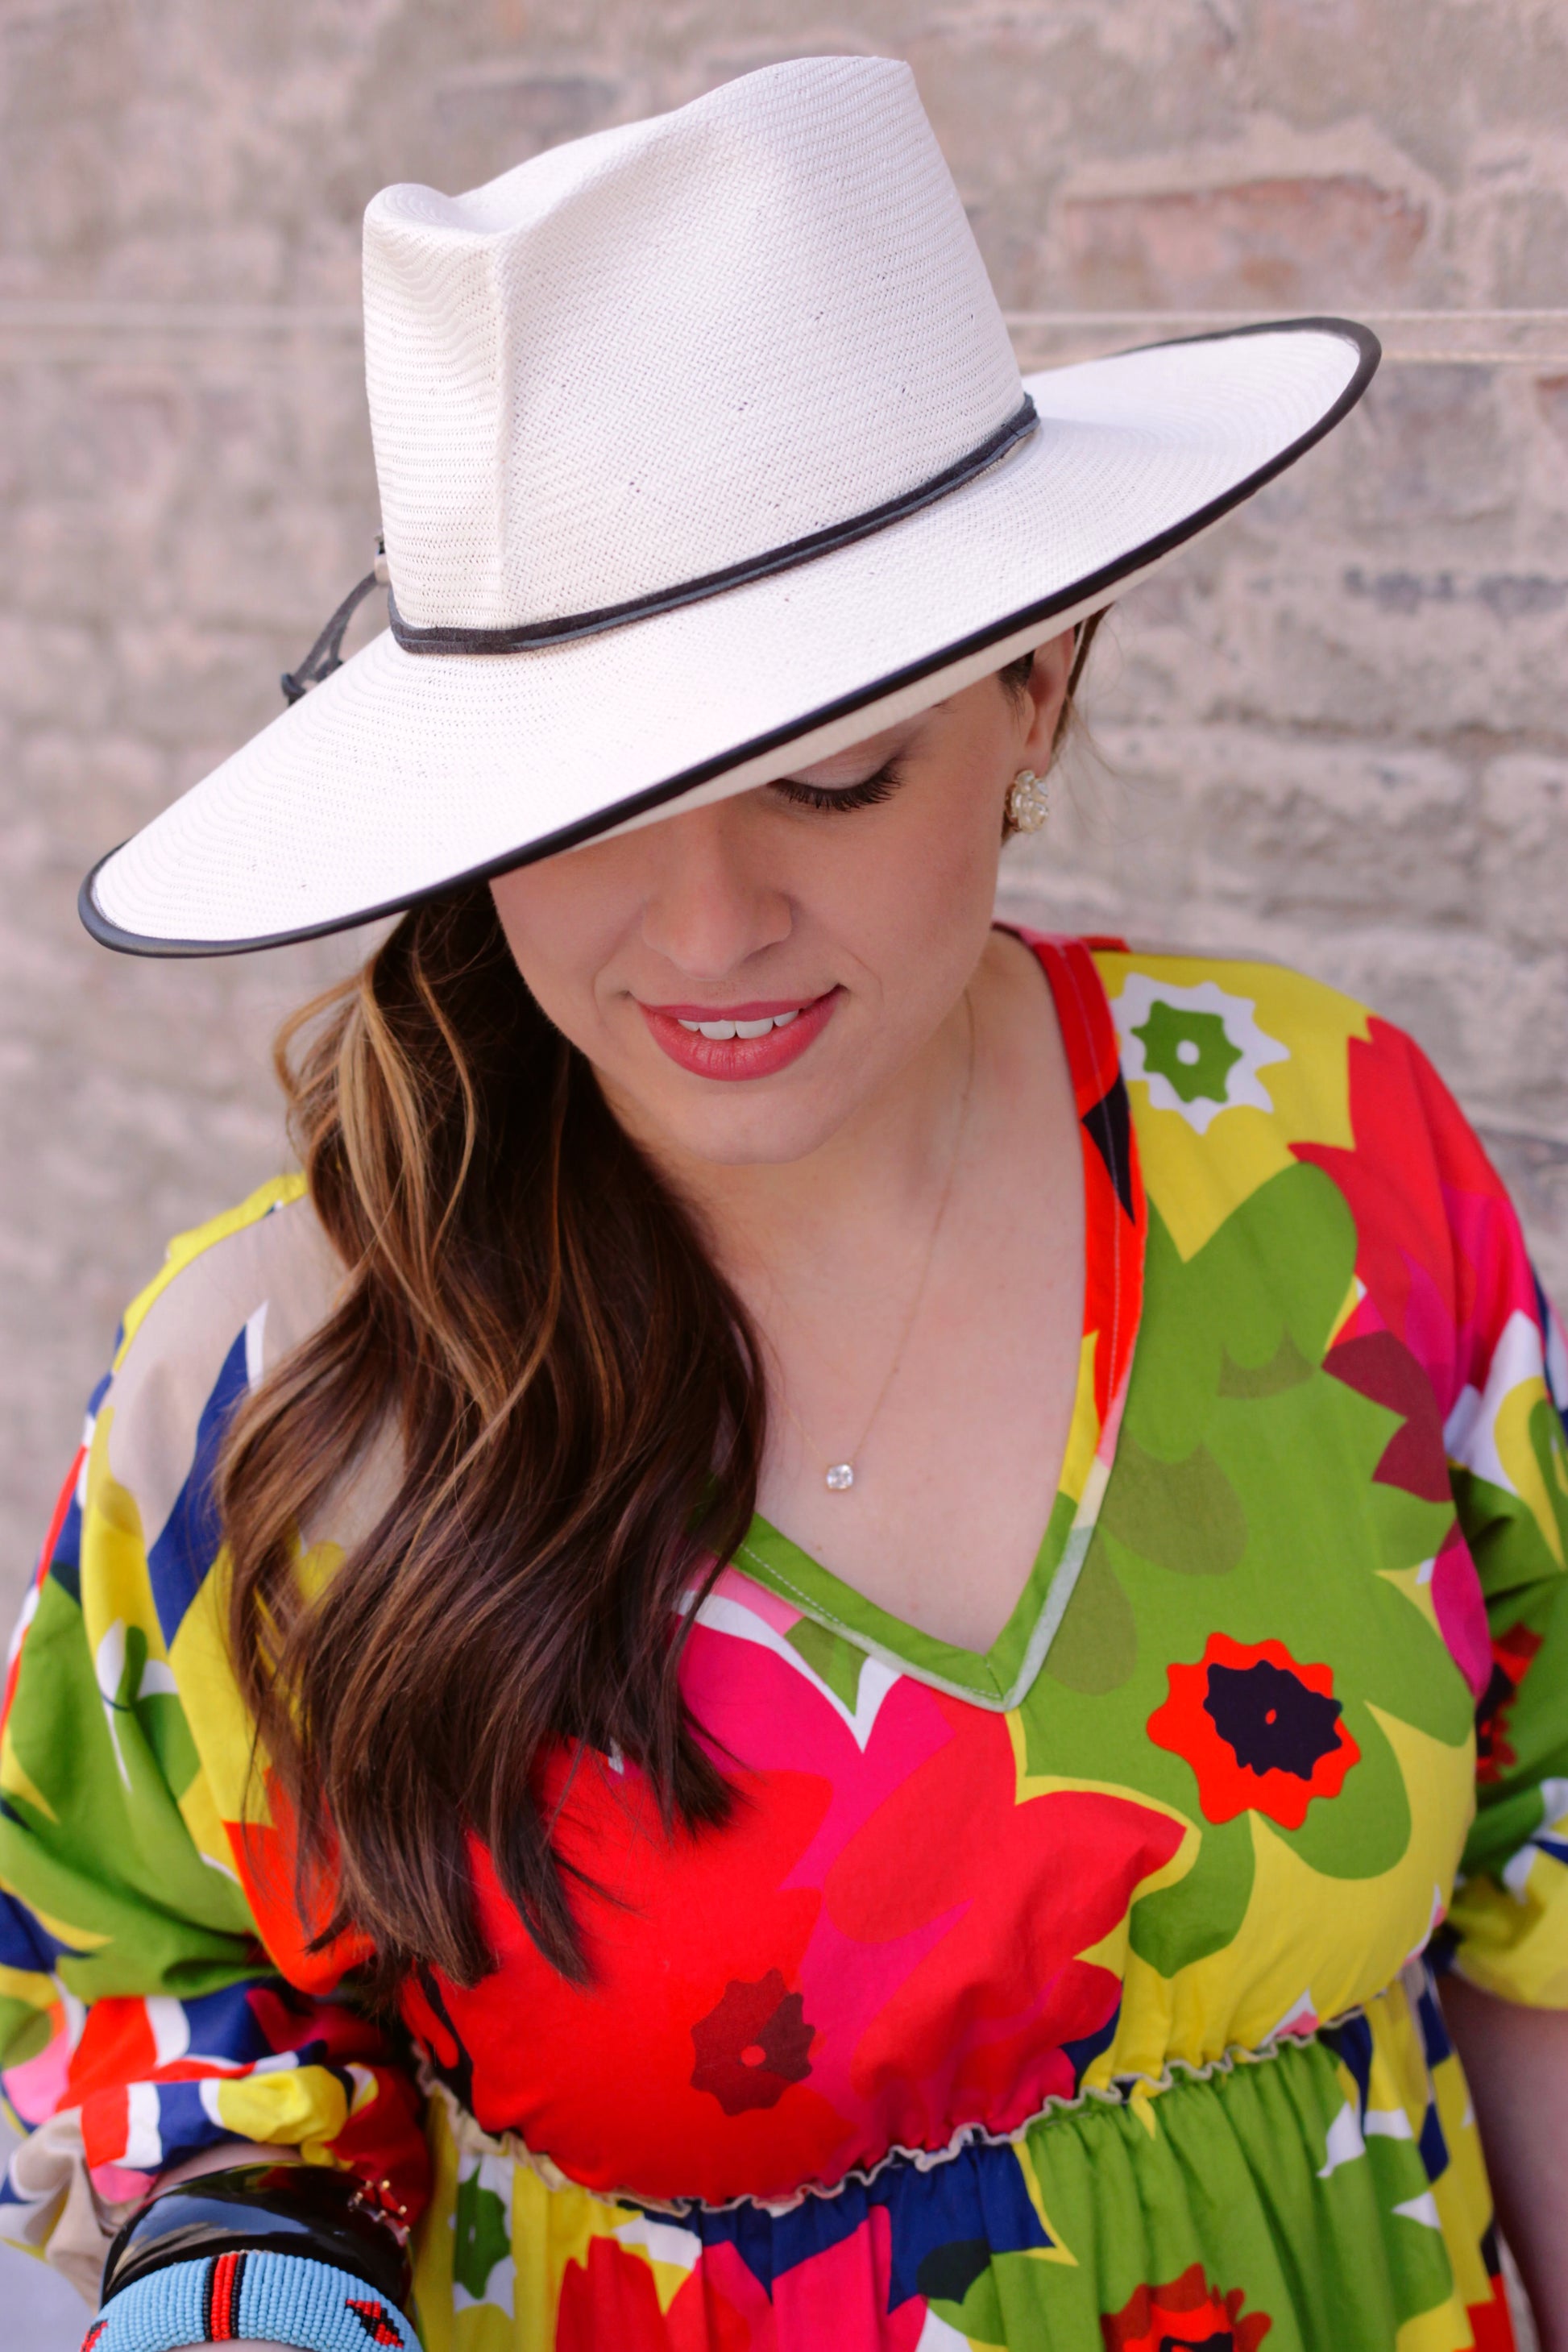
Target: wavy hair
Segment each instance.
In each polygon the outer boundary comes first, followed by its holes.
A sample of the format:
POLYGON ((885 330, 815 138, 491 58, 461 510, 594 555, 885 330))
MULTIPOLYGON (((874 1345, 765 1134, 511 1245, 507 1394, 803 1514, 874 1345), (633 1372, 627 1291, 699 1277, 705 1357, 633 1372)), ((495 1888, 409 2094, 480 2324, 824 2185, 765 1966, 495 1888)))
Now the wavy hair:
MULTIPOLYGON (((726 1819, 731 1790, 687 1715, 677 1681, 693 1586, 703 1589, 742 1538, 753 1511, 767 1403, 758 1339, 689 1211, 609 1112, 587 1061, 550 1024, 521 981, 485 885, 456 888, 407 912, 359 973, 292 1017, 275 1054, 310 1198, 345 1274, 330 1314, 238 1409, 219 1465, 219 1504, 230 1563, 229 1640, 262 1756, 295 1815, 300 1907, 321 1919, 306 1890, 331 1889, 317 1946, 350 1930, 372 1950, 366 1989, 384 2000, 415 1968, 471 1985, 490 1963, 477 1918, 468 1855, 476 1836, 542 1953, 578 1980, 586 1968, 539 1787, 542 1752, 559 1740, 622 1754, 646 1772, 667 1822, 699 1831, 726 1819), (375 1518, 323 1581, 301 1576, 301 1535, 384 1448, 395 1468, 375 1518)), ((1020 694, 1028 656, 1000 674, 1020 694)))

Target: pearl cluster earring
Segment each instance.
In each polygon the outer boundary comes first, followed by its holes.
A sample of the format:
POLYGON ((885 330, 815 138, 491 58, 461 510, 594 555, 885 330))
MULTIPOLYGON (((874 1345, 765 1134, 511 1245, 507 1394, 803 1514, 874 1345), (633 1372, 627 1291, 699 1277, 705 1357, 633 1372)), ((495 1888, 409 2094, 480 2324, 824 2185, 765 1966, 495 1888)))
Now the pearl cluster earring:
POLYGON ((1005 811, 1008 829, 1021 833, 1035 833, 1044 826, 1050 813, 1047 782, 1032 770, 1026 768, 1017 772, 1006 795, 1005 811))

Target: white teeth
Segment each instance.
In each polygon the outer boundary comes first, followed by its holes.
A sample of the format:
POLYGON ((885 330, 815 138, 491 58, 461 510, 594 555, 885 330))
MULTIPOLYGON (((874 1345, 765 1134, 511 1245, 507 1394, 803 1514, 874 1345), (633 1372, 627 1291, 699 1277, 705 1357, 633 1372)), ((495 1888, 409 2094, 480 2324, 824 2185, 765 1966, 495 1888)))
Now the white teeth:
POLYGON ((677 1016, 682 1028, 692 1034, 700 1034, 711 1041, 721 1042, 736 1038, 755 1039, 766 1034, 772 1030, 787 1026, 798 1017, 800 1008, 796 1007, 778 1015, 748 1021, 720 1020, 702 1022, 677 1016))

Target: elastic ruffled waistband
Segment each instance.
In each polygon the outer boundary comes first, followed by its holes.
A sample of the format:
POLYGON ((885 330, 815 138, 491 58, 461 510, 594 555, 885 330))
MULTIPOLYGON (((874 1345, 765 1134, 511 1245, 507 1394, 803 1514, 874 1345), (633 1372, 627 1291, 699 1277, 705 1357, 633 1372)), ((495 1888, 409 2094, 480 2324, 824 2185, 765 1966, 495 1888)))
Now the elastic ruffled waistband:
POLYGON ((575 2180, 547 2155, 530 2147, 518 2133, 488 2133, 446 2084, 426 2068, 419 2078, 422 2091, 443 2106, 451 2137, 459 2156, 501 2158, 528 2168, 551 2190, 580 2192, 679 2217, 697 2212, 727 2213, 749 2209, 775 2217, 793 2211, 808 2200, 830 2200, 853 2189, 866 2189, 892 2168, 902 2166, 928 2173, 978 2147, 1018 2147, 1037 2128, 1100 2109, 1120 2109, 1139 2099, 1152 2100, 1189 2085, 1205 2084, 1245 2067, 1270 2064, 1284 2054, 1309 2048, 1366 2012, 1364 2002, 1318 2022, 1310 2032, 1278 2036, 1253 2049, 1234 2044, 1206 2062, 1171 2059, 1159 2075, 1132 2072, 1104 2086, 1086 2087, 1070 2099, 1055 2095, 1008 2132, 994 2132, 979 2124, 961 2125, 940 2148, 892 2146, 872 2164, 852 2167, 831 2183, 810 2181, 781 2198, 765 2198, 744 2192, 722 2200, 651 2195, 630 2185, 607 2190, 575 2180))

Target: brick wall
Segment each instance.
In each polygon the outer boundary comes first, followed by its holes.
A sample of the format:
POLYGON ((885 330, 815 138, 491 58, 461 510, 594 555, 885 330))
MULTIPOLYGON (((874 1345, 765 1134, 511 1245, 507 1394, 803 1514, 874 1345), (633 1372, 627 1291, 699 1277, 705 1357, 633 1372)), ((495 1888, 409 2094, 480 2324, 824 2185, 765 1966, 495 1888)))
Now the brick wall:
POLYGON ((552 142, 666 106, 778 56, 848 47, 912 60, 1028 362, 1113 348, 1237 311, 1349 307, 1382 323, 1392 359, 1349 428, 1124 606, 1091 682, 1095 759, 1079 753, 1058 819, 1009 863, 1009 894, 1049 919, 1284 955, 1367 994, 1426 1040, 1496 1146, 1549 1269, 1568 1293, 1568 950, 1564 946, 1568 455, 1568 18, 1542 0, 910 0, 902 7, 699 0, 651 9, 626 0, 271 0, 261 9, 153 0, 15 0, 0 13, 0 1259, 5 1348, 0 1357, 0 1586, 16 1591, 123 1299, 154 1265, 167 1234, 227 1202, 276 1165, 280 1149, 263 1043, 278 1013, 346 959, 342 945, 188 968, 107 958, 77 930, 72 898, 84 866, 275 712, 277 678, 363 565, 376 517, 355 335, 358 219, 370 194, 393 178, 465 187, 552 142))

